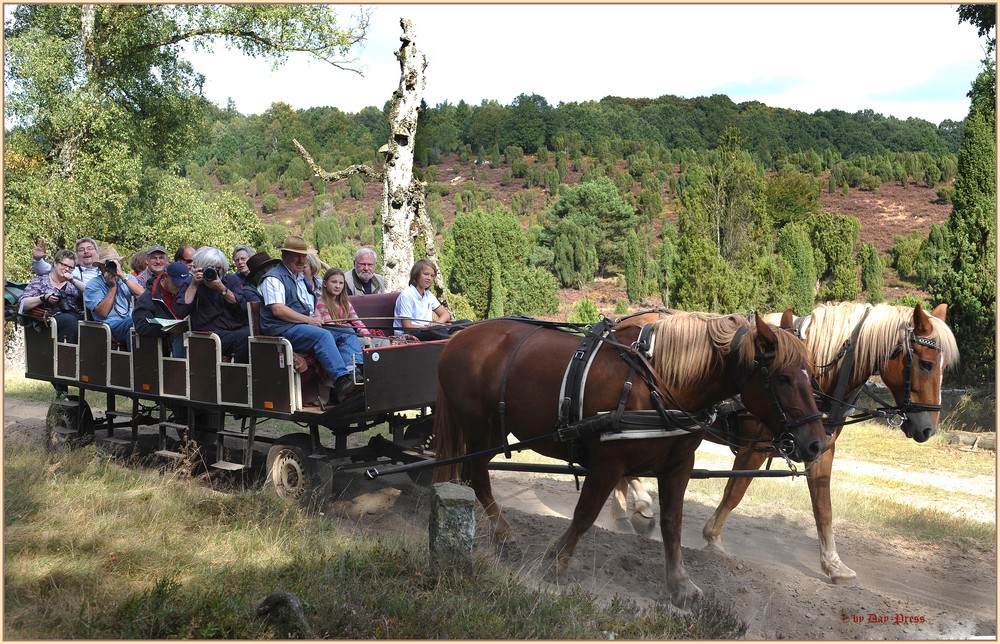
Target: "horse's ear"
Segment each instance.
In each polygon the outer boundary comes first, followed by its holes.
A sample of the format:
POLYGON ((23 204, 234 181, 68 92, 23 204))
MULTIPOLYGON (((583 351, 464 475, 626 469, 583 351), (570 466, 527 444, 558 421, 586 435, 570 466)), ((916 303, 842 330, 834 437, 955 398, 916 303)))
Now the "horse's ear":
POLYGON ((786 330, 793 330, 794 326, 794 314, 791 308, 787 308, 782 314, 779 327, 786 330))
POLYGON ((931 311, 931 315, 937 318, 942 321, 946 320, 947 310, 948 306, 947 303, 941 303, 931 311))
POLYGON ((927 335, 931 333, 933 328, 931 323, 927 315, 922 309, 919 303, 914 306, 913 321, 914 332, 919 335, 927 335))
POLYGON ((776 349, 777 345, 777 339, 774 332, 765 321, 762 316, 757 315, 755 318, 756 327, 755 340, 759 347, 766 352, 769 352, 776 349))

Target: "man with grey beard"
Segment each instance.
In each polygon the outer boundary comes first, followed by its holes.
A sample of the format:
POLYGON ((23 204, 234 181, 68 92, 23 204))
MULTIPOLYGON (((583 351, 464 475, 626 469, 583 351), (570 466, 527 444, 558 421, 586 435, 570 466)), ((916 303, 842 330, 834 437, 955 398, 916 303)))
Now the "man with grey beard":
POLYGON ((377 258, 375 251, 366 247, 357 251, 354 257, 354 269, 345 275, 345 289, 349 295, 365 295, 382 293, 386 292, 384 276, 375 273, 377 258))

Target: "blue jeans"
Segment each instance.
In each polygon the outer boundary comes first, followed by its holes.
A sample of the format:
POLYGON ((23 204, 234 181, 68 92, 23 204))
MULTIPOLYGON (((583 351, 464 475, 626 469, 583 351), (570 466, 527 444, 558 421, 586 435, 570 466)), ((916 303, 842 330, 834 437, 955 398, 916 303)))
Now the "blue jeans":
MULTIPOLYGON (((346 334, 335 334, 339 336, 345 336, 343 340, 336 338, 326 329, 308 324, 300 323, 294 324, 284 331, 283 336, 289 341, 296 352, 311 353, 315 356, 320 365, 332 380, 349 374, 350 370, 346 365, 350 363, 351 359, 345 359, 345 355, 350 355, 340 348, 346 342, 346 334)), ((351 338, 360 351, 356 338, 351 338)))
POLYGON ((128 316, 105 320, 105 322, 110 328, 113 339, 123 344, 127 350, 131 351, 131 330, 133 326, 133 321, 131 315, 128 316))
POLYGON ((325 329, 332 334, 345 365, 350 365, 353 363, 361 364, 363 360, 361 355, 362 349, 355 330, 351 328, 326 326, 325 329))

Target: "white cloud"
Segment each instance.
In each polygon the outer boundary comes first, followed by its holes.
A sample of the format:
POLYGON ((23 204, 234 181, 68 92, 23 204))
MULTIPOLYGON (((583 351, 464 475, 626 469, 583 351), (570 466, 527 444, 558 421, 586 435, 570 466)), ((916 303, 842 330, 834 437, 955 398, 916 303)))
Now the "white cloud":
POLYGON ((969 107, 966 92, 984 52, 973 26, 959 23, 954 5, 375 5, 370 37, 361 55, 365 78, 299 56, 273 74, 266 64, 220 49, 210 57, 193 56, 196 68, 207 76, 206 95, 221 106, 232 96, 243 113, 260 113, 277 100, 299 108, 328 104, 353 113, 368 105, 382 106, 398 83, 399 17, 412 19, 419 46, 428 58, 426 101, 432 105, 444 101, 477 103, 490 98, 506 104, 520 93, 537 93, 553 103, 599 99, 605 96, 656 97, 667 93, 688 97, 727 92, 735 101, 758 100, 769 105, 806 111, 840 109, 851 112, 866 108, 901 118, 916 116, 937 123, 946 118, 963 119, 969 107), (964 64, 971 70, 964 84, 955 85, 949 96, 907 96, 907 100, 886 100, 894 91, 929 84, 938 70, 964 64), (779 78, 788 88, 763 95, 739 95, 726 89, 763 84, 779 78))

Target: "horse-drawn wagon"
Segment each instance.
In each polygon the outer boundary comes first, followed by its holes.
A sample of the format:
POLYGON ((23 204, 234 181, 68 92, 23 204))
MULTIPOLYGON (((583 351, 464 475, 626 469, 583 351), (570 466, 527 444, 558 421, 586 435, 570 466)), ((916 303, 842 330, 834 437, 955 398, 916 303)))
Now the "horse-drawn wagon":
MULTIPOLYGON (((183 455, 174 447, 187 437, 215 448, 211 469, 235 472, 249 470, 256 446, 267 446, 266 475, 280 495, 291 499, 325 494, 333 466, 367 468, 383 462, 404 463, 431 458, 426 448, 432 429, 437 384, 435 367, 445 341, 395 344, 364 350, 362 394, 330 406, 318 405, 315 373, 296 369, 296 357, 287 338, 260 335, 255 305, 247 306, 251 325, 249 364, 234 363, 222 355, 220 337, 210 332, 184 332, 187 358, 164 356, 162 338, 142 337, 132 330, 132 351, 116 345, 106 324, 81 320, 78 344, 57 341, 55 323, 45 318, 22 319, 25 329, 26 377, 80 390, 78 394, 57 397, 50 407, 48 421, 52 441, 90 439, 120 449, 135 450, 142 425, 158 428, 158 456, 177 459, 183 455), (270 419, 287 420, 305 427, 309 431, 273 436, 257 432, 260 424, 270 419), (376 433, 365 445, 348 447, 348 436, 380 426, 386 426, 388 437, 376 433), (94 415, 87 396, 103 396, 106 401, 104 415, 94 415)), ((353 298, 356 310, 371 329, 390 329, 396 293, 353 298)))

